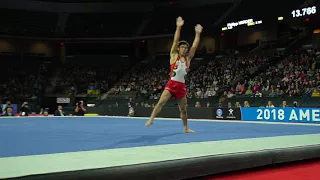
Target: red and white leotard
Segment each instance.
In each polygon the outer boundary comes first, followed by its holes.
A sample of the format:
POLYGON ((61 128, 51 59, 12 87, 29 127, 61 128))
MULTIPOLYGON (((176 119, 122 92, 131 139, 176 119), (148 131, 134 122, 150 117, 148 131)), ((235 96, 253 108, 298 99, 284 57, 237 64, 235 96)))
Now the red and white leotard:
POLYGON ((187 92, 186 87, 185 81, 185 77, 187 74, 189 70, 189 66, 188 59, 186 58, 182 58, 178 56, 177 61, 176 59, 175 63, 171 64, 170 69, 170 77, 168 82, 165 88, 165 90, 168 90, 174 98, 179 99, 185 97, 187 92))

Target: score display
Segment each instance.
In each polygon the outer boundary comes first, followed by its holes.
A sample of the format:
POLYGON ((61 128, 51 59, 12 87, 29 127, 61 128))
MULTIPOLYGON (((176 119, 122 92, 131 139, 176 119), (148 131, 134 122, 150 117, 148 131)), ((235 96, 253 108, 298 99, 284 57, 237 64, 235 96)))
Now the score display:
POLYGON ((227 26, 222 28, 222 31, 229 30, 230 30, 236 27, 243 25, 251 26, 255 25, 262 24, 262 20, 258 21, 254 21, 253 19, 245 19, 247 20, 243 20, 235 22, 227 23, 227 26))
POLYGON ((311 15, 316 14, 317 11, 316 6, 312 6, 312 7, 303 8, 294 10, 291 12, 293 18, 295 18, 311 15))

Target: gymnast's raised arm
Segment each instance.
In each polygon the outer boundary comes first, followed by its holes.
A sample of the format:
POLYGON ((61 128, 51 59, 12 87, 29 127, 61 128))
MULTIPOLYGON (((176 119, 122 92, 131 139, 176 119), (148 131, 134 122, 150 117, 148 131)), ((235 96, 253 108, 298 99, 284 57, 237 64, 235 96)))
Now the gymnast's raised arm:
POLYGON ((173 42, 170 53, 171 58, 170 59, 170 64, 171 64, 175 62, 175 55, 177 54, 177 50, 179 42, 181 29, 184 24, 184 19, 183 21, 182 17, 178 17, 176 20, 176 29, 173 42))
POLYGON ((203 29, 203 27, 199 24, 198 23, 195 27, 195 37, 192 45, 189 51, 188 57, 189 61, 191 61, 195 54, 196 50, 198 47, 200 40, 200 36, 203 29))

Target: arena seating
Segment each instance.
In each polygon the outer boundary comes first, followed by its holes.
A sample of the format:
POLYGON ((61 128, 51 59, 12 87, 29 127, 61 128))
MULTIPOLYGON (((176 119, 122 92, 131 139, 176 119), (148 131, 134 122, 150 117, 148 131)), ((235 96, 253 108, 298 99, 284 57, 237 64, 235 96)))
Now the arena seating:
MULTIPOLYGON (((189 72, 188 78, 189 98, 206 98, 210 96, 218 96, 223 95, 224 91, 228 92, 241 78, 254 73, 261 67, 268 64, 268 59, 250 55, 244 57, 230 56, 208 61, 207 57, 200 60, 193 60, 190 73, 189 72), (238 66, 237 71, 232 71, 234 66, 238 66)), ((169 68, 168 55, 156 56, 156 59, 150 61, 144 65, 141 66, 129 75, 130 78, 121 83, 121 84, 125 90, 130 84, 138 84, 138 87, 128 89, 127 91, 138 91, 139 94, 145 94, 147 98, 154 98, 158 99, 168 79, 169 73, 169 68)))
MULTIPOLYGON (((288 46, 295 38, 287 39, 283 41, 268 42, 266 46, 253 54, 246 53, 256 47, 258 43, 249 44, 238 48, 239 54, 229 53, 214 57, 207 55, 192 61, 191 70, 187 78, 188 98, 197 100, 213 98, 217 98, 221 101, 229 102, 232 97, 269 97, 287 96, 302 97, 318 96, 316 91, 319 87, 319 71, 314 64, 314 57, 316 52, 307 52, 303 50, 297 51, 293 56, 286 56, 275 49, 288 46)), ((88 94, 88 90, 99 90, 99 95, 110 89, 108 98, 128 98, 133 97, 141 98, 141 101, 159 99, 169 75, 168 55, 157 55, 154 59, 140 65, 129 71, 132 66, 129 62, 123 62, 119 56, 107 57, 113 61, 98 60, 92 57, 89 64, 87 59, 78 59, 78 57, 67 58, 67 61, 57 81, 56 93, 67 93, 74 89, 77 94, 88 94)), ((131 37, 145 18, 145 13, 132 12, 122 13, 69 13, 65 31, 67 37, 131 37)), ((155 7, 151 20, 143 31, 142 35, 155 35, 173 33, 175 28, 174 19, 178 16, 183 16, 185 22, 183 34, 194 34, 194 24, 199 23, 211 30, 212 24, 234 4, 232 3, 218 4, 194 7, 174 6, 155 7)), ((51 37, 54 33, 59 17, 59 13, 41 12, 35 12, 19 10, 0 9, 1 34, 51 37)), ((244 1, 221 23, 248 18, 253 12, 257 18, 264 17, 272 6, 270 2, 244 1), (255 6, 264 6, 265 8, 259 10, 254 8, 249 13, 246 9, 255 6)), ((25 95, 35 94, 30 88, 23 87, 26 89, 13 88, 7 95, 13 97, 9 93, 25 95)), ((304 0, 298 0, 281 10, 288 10, 293 6, 301 5, 304 0)), ((39 62, 27 70, 32 74, 40 69, 39 62)), ((68 53, 79 46, 72 47, 68 45, 68 53)), ((39 81, 43 81, 45 76, 39 76, 39 81)), ((19 66, 24 66, 23 62, 19 62, 19 66)), ((8 66, 16 66, 16 64, 8 64, 8 66)), ((22 81, 26 81, 25 77, 21 77, 22 81)), ((275 8, 275 11, 280 11, 280 8, 275 8)), ((82 47, 81 52, 87 49, 82 47)), ((7 93, 2 88, 3 94, 7 93)), ((96 51, 108 49, 100 49, 96 51)), ((273 0, 271 2, 278 2, 273 0)))
POLYGON ((45 57, 29 56, 24 56, 22 60, 21 55, 1 55, 0 58, 1 60, 2 72, 0 87, 0 98, 4 104, 8 100, 15 104, 22 104, 22 102, 27 101, 34 107, 38 106, 41 102, 41 100, 47 87, 50 83, 49 80, 55 70, 56 64, 52 58, 45 57))
MULTIPOLYGON (((253 88, 252 94, 246 94, 250 96, 254 96, 256 91, 261 91, 265 95, 273 97, 280 96, 286 96, 290 97, 294 96, 301 97, 311 97, 314 90, 320 88, 320 74, 319 69, 315 69, 315 55, 316 51, 308 51, 300 49, 294 54, 281 60, 276 66, 271 66, 264 72, 255 77, 253 81, 242 84, 246 87, 252 84, 253 88)), ((239 85, 237 89, 239 91, 242 87, 239 85)))
POLYGON ((58 79, 57 86, 55 92, 59 93, 68 94, 71 90, 75 90, 75 94, 87 94, 89 86, 93 88, 92 90, 99 90, 100 92, 93 94, 99 94, 104 92, 108 87, 116 82, 121 76, 119 76, 129 68, 129 60, 125 57, 115 56, 109 55, 111 56, 74 56, 68 58, 58 79))
MULTIPOLYGON (((261 99, 261 97, 312 97, 319 96, 316 90, 320 90, 320 82, 319 69, 315 69, 315 56, 316 51, 308 50, 299 50, 293 55, 287 57, 275 50, 272 51, 267 50, 264 55, 237 55, 233 54, 220 57, 213 60, 207 57, 199 61, 195 60, 192 63, 191 70, 187 77, 188 91, 188 97, 190 102, 197 101, 201 101, 203 105, 209 102, 216 105, 223 100, 223 104, 230 102, 235 103, 236 97, 260 98, 262 102, 250 100, 249 102, 253 101, 256 106, 266 105, 265 99, 261 99), (236 71, 233 67, 237 67, 236 71)), ((128 76, 121 81, 119 86, 112 88, 109 95, 109 99, 116 98, 119 104, 121 97, 127 99, 131 97, 138 98, 137 103, 150 101, 152 105, 158 100, 168 79, 169 73, 169 68, 168 55, 160 55, 153 59, 148 61, 132 71, 128 76)), ((281 104, 277 101, 276 103, 281 104)))

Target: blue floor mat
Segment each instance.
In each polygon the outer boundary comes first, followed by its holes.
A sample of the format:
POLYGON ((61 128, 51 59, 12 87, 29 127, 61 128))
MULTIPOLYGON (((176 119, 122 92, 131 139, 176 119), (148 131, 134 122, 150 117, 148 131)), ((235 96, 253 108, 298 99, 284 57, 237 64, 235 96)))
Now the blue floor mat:
POLYGON ((117 148, 126 148, 133 147, 196 142, 252 138, 290 135, 313 134, 320 133, 320 126, 313 126, 270 124, 243 123, 221 122, 189 121, 189 127, 197 132, 193 134, 186 134, 182 132, 182 121, 156 120, 152 126, 147 128, 143 126, 147 120, 123 118, 124 119, 106 117, 104 118, 97 117, 85 118, 66 118, 12 118, 0 119, 0 157, 5 157, 46 154, 106 149, 117 148))

